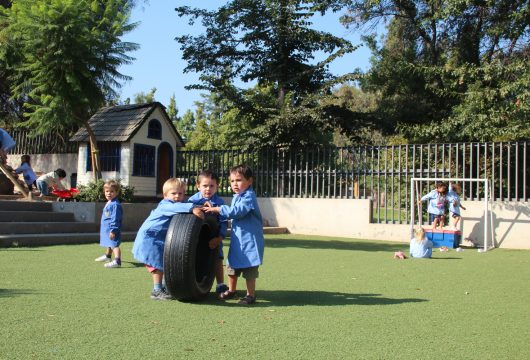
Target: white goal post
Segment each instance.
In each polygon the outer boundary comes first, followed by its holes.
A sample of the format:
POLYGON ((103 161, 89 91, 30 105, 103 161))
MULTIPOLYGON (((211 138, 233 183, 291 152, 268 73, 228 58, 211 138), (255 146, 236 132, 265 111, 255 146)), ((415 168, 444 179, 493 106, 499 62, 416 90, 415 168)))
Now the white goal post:
POLYGON ((492 208, 492 202, 491 183, 489 179, 475 178, 411 178, 410 187, 410 197, 411 201, 410 206, 411 211, 410 220, 411 237, 412 237, 414 229, 416 213, 415 211, 417 206, 419 224, 422 225, 421 216, 421 205, 417 205, 417 201, 422 198, 419 192, 418 183, 423 182, 434 182, 439 181, 459 183, 475 182, 484 186, 484 221, 483 225, 484 241, 483 252, 495 247, 494 246, 494 242, 492 208))

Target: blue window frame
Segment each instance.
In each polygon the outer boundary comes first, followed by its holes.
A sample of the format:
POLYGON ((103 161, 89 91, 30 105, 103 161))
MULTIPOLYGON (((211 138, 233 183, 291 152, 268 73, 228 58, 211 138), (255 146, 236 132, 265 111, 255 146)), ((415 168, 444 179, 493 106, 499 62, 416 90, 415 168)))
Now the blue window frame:
POLYGON ((155 160, 156 148, 155 146, 140 144, 134 144, 133 172, 133 176, 155 177, 155 160))
MULTIPOLYGON (((98 142, 97 145, 99 150, 101 169, 101 171, 120 171, 121 153, 121 142, 98 142)), ((92 171, 92 161, 90 151, 90 144, 88 144, 87 151, 87 158, 86 171, 92 171)))
POLYGON ((147 137, 149 138, 156 139, 162 139, 162 129, 161 125, 159 121, 155 119, 153 119, 149 122, 148 127, 148 133, 147 137))

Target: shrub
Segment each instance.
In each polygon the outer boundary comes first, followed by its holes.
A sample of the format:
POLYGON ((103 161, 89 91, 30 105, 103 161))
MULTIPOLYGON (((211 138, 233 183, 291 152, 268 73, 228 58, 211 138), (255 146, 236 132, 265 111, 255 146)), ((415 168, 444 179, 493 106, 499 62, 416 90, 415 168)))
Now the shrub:
MULTIPOLYGON (((78 187, 79 193, 75 197, 76 200, 83 202, 101 202, 106 201, 103 188, 105 180, 100 179, 95 182, 91 182, 86 185, 79 185, 78 187)), ((117 179, 119 180, 115 180, 120 184, 120 193, 118 198, 121 202, 125 202, 129 203, 134 201, 134 187, 130 186, 126 186, 121 184, 121 180, 117 179)))

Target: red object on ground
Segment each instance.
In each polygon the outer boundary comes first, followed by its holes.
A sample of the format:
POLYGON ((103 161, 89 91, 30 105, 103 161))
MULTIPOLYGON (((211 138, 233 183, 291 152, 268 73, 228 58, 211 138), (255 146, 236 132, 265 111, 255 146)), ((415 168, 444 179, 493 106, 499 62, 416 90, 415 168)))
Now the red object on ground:
POLYGON ((75 188, 72 188, 68 190, 53 190, 52 193, 53 194, 62 199, 69 199, 73 198, 75 194, 79 193, 79 190, 75 188))

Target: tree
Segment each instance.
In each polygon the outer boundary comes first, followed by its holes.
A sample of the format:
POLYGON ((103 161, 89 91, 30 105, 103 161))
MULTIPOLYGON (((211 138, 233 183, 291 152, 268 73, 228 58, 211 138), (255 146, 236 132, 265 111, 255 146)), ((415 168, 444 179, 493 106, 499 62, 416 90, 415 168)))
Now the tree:
MULTIPOLYGON (((10 123, 16 122, 22 118, 22 102, 12 99, 12 92, 9 86, 8 78, 12 73, 12 71, 8 70, 5 64, 5 54, 0 53, 0 118, 3 126, 6 127, 10 123)), ((4 8, 10 8, 12 2, 8 0, 0 0, 0 6, 4 8)), ((2 26, 6 26, 0 24, 0 32, 2 26)), ((3 41, 0 37, 0 43, 3 41)))
POLYGON ((157 90, 155 86, 147 94, 143 92, 138 93, 134 95, 134 100, 135 104, 150 103, 151 103, 155 101, 155 94, 157 90))
POLYGON ((192 111, 188 109, 184 114, 181 119, 177 124, 177 129, 179 133, 185 141, 188 141, 193 130, 194 130, 196 122, 195 117, 192 111))
MULTIPOLYGON (((322 100, 323 104, 329 106, 334 106, 338 109, 345 109, 353 114, 349 119, 361 119, 363 124, 375 123, 374 119, 370 119, 372 113, 376 110, 380 100, 378 94, 364 91, 350 84, 344 84, 334 91, 332 95, 322 100)), ((371 144, 382 144, 383 142, 381 131, 373 126, 361 126, 351 120, 349 124, 345 124, 340 128, 335 129, 333 136, 333 143, 337 146, 352 146, 360 143, 371 144), (354 140, 352 138, 351 133, 356 133, 354 140)))
POLYGON ((129 23, 130 7, 128 1, 112 0, 77 1, 71 0, 49 0, 36 2, 29 0, 20 0, 13 3, 12 7, 2 12, 0 38, 7 40, 0 45, 3 60, 13 73, 9 79, 14 97, 24 102, 26 120, 20 124, 38 133, 75 128, 83 125, 89 134, 95 177, 99 176, 99 163, 96 138, 88 123, 90 116, 102 106, 108 98, 117 97, 115 90, 121 86, 119 81, 130 79, 118 71, 120 65, 129 63, 134 59, 126 54, 138 48, 138 44, 122 42, 119 38, 137 26, 129 23))
POLYGON ((300 140, 315 141, 326 125, 328 117, 322 118, 318 102, 303 99, 316 95, 329 94, 333 77, 328 70, 328 64, 337 57, 355 49, 349 42, 326 32, 313 29, 311 19, 315 14, 337 9, 336 1, 278 0, 274 1, 262 0, 258 1, 232 0, 214 11, 187 7, 176 7, 177 15, 189 18, 190 24, 194 24, 199 18, 206 32, 197 36, 185 35, 177 37, 183 52, 183 58, 188 64, 184 71, 200 73, 200 83, 191 85, 187 88, 208 90, 231 103, 238 111, 234 116, 246 119, 254 124, 252 134, 248 134, 248 139, 257 139, 253 146, 264 144, 292 144, 300 140), (243 90, 233 86, 236 80, 255 84, 256 88, 243 90), (326 60, 316 63, 313 58, 318 51, 329 55, 326 60), (266 99, 267 106, 254 102, 254 94, 266 99), (266 89, 266 93, 257 95, 255 89, 266 89))
POLYGON ((170 119, 176 127, 180 118, 178 116, 178 109, 176 103, 175 94, 173 94, 169 100, 169 104, 167 109, 167 113, 170 119))
POLYGON ((437 1, 421 0, 387 0, 381 1, 355 0, 348 3, 349 10, 343 18, 343 23, 359 28, 375 28, 380 21, 390 24, 382 46, 378 47, 374 36, 366 38, 374 53, 373 65, 363 85, 364 90, 381 92, 381 103, 375 115, 386 122, 384 129, 387 133, 393 133, 396 129, 412 141, 466 141, 528 138, 527 121, 530 114, 529 80, 530 32, 530 0, 506 0, 472 1, 448 0, 437 1))

